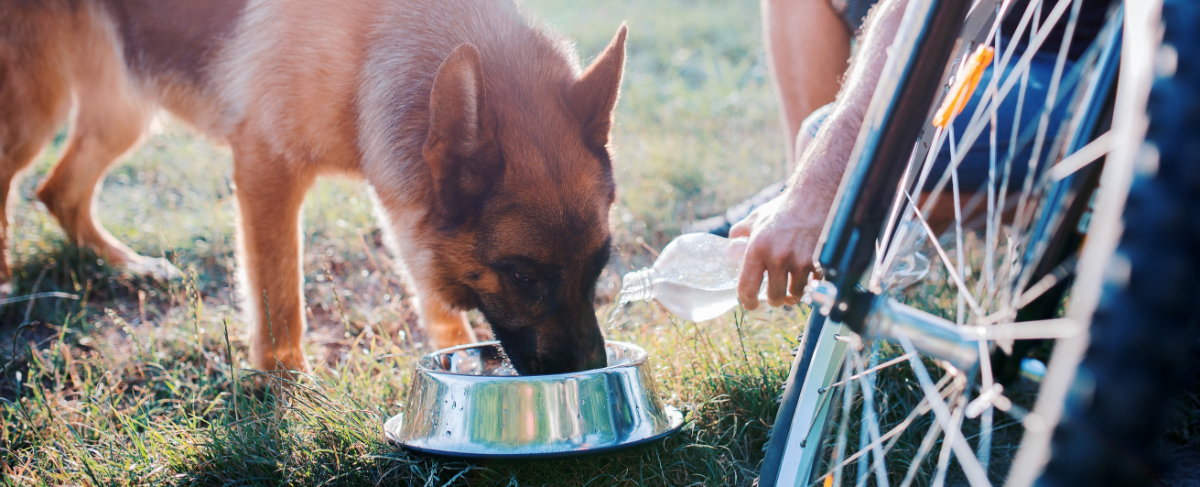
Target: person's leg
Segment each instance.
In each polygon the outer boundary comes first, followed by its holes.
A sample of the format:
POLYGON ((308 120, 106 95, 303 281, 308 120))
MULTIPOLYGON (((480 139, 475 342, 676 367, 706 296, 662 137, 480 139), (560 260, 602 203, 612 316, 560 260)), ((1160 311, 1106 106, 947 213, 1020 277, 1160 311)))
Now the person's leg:
MULTIPOLYGON (((1028 170, 1039 122, 1045 107, 1056 59, 1055 55, 1039 52, 1032 59, 1023 100, 1020 94, 1020 81, 997 108, 996 145, 996 178, 999 186, 1006 161, 1011 158, 1009 192, 1021 189, 1028 170), (1016 146, 1011 145, 1014 127, 1016 131, 1016 146)), ((990 125, 979 136, 958 167, 960 184, 963 191, 973 191, 987 184, 991 157, 989 143, 990 125)), ((1074 91, 1073 86, 1064 84, 1060 89, 1047 124, 1046 136, 1037 165, 1037 176, 1055 161, 1048 161, 1054 138, 1066 117, 1074 91)), ((967 130, 969 123, 991 80, 992 72, 990 67, 984 74, 974 94, 962 112, 953 122, 954 133, 959 140, 967 130)), ((950 163, 949 149, 943 148, 936 161, 926 190, 931 189, 950 163)), ((1066 78, 1074 66, 1073 62, 1067 61, 1062 76, 1066 78)), ((1001 85, 1012 71, 1011 65, 997 82, 1001 85)))
MULTIPOLYGON (((867 14, 878 0, 762 0, 762 9, 765 40, 772 77, 779 95, 789 166, 794 166, 808 140, 812 138, 830 111, 849 63, 851 34, 860 30, 867 14)), ((744 218, 752 211, 775 198, 784 187, 784 182, 771 185, 721 214, 684 225, 683 233, 702 232, 726 237, 732 225, 744 218)))
MULTIPOLYGON (((1015 86, 996 109, 995 185, 998 189, 1003 182, 1006 163, 1009 171, 1007 191, 1011 194, 1021 191, 1028 173, 1039 121, 1044 110, 1056 58, 1053 54, 1037 53, 1031 61, 1024 97, 1019 96, 1019 84, 1015 86), (1016 146, 1012 145, 1014 128, 1016 128, 1016 146)), ((992 160, 990 143, 991 129, 989 124, 964 156, 957 168, 961 202, 965 205, 987 187, 992 160)), ((1036 167, 1035 178, 1056 161, 1050 160, 1054 139, 1065 120, 1074 91, 1072 85, 1062 85, 1048 121, 1046 135, 1036 167)), ((962 112, 952 123, 956 140, 961 140, 991 80, 993 72, 990 67, 983 75, 975 92, 962 112)), ((927 217, 934 230, 944 229, 954 222, 955 206, 948 184, 927 217)), ((952 161, 947 141, 939 152, 923 191, 934 189, 952 161)), ((986 212, 986 206, 976 205, 973 211, 963 216, 967 221, 976 218, 986 212)), ((1005 203, 1005 219, 1009 219, 1017 201, 1010 197, 1005 203)), ((1001 85, 1012 71, 1011 65, 997 81, 1001 85)), ((1064 79, 1070 73, 1074 65, 1068 61, 1064 70, 1064 79)), ((925 205, 925 192, 920 205, 925 205)))
POLYGON ((795 163, 795 138, 805 118, 816 109, 833 101, 840 87, 841 78, 847 68, 850 55, 851 31, 828 0, 762 0, 763 27, 770 71, 779 96, 787 144, 788 165, 795 163))

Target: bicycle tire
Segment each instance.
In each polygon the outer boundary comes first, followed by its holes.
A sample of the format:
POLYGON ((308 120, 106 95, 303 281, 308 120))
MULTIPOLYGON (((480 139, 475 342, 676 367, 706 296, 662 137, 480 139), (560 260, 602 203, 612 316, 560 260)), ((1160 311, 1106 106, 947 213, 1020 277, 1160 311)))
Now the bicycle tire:
POLYGON ((1171 400, 1185 381, 1190 348, 1200 332, 1200 309, 1194 305, 1200 294, 1200 225, 1195 216, 1200 212, 1200 145, 1190 136, 1200 130, 1200 62, 1178 54, 1195 52, 1200 46, 1194 27, 1200 23, 1200 4, 1194 1, 1165 0, 1161 17, 1164 30, 1162 55, 1173 57, 1176 65, 1155 80, 1146 109, 1150 120, 1142 157, 1140 173, 1130 190, 1122 216, 1125 228, 1118 245, 1116 262, 1110 265, 1102 299, 1091 321, 1091 339, 1051 442, 1051 457, 1037 485, 1064 486, 1146 485, 1154 481, 1160 467, 1153 446, 1165 428, 1171 400))

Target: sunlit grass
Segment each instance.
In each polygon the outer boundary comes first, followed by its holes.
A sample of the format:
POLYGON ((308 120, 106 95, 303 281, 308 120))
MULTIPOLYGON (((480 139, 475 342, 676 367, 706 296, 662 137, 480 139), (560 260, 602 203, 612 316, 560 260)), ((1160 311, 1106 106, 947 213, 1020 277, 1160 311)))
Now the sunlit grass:
POLYGON ((792 318, 772 322, 746 319, 699 326, 670 320, 662 311, 645 306, 609 330, 610 338, 637 341, 650 352, 665 401, 689 412, 685 431, 661 444, 603 457, 528 463, 463 463, 411 455, 382 442, 381 425, 387 417, 404 411, 403 394, 416 357, 424 350, 403 340, 398 324, 365 326, 351 335, 328 340, 323 347, 341 350, 336 360, 287 388, 247 369, 245 345, 227 334, 223 322, 195 318, 207 314, 194 300, 165 322, 131 324, 114 312, 107 319, 52 328, 44 344, 24 349, 16 369, 6 372, 3 434, 6 481, 16 484, 45 480, 51 483, 114 485, 143 483, 301 485, 320 484, 443 483, 457 476, 457 483, 573 485, 593 480, 603 485, 746 484, 754 478, 791 345, 781 338, 797 325, 792 318))

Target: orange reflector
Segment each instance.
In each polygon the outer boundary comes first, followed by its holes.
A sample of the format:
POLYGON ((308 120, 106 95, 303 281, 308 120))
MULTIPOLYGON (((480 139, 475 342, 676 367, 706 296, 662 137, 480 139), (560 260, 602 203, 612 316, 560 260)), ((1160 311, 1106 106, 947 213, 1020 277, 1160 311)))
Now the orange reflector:
POLYGON ((833 483, 833 477, 832 475, 828 475, 824 478, 823 485, 825 487, 832 487, 833 483))
POLYGON ((933 125, 940 128, 945 128, 963 109, 972 96, 980 81, 982 75, 993 59, 994 49, 989 46, 981 45, 968 59, 949 91, 941 106, 938 110, 933 120, 933 125))

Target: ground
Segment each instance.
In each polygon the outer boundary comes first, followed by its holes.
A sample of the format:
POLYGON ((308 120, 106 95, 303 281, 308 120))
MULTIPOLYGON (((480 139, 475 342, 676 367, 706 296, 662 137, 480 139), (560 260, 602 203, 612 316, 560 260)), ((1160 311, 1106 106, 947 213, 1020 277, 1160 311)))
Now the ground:
MULTIPOLYGON (((54 292, 69 294, 0 306, 0 416, 0 469, 4 483, 15 485, 472 484, 529 485, 748 485, 756 477, 780 388, 805 316, 798 309, 736 314, 699 325, 672 319, 656 305, 633 305, 605 330, 610 338, 635 342, 649 350, 665 401, 690 413, 681 434, 657 445, 599 458, 530 463, 464 463, 411 455, 382 441, 382 421, 404 410, 403 397, 415 359, 429 350, 371 212, 366 186, 351 180, 323 180, 307 198, 305 214, 305 285, 311 329, 306 338, 315 373, 287 390, 250 372, 234 284, 234 208, 229 151, 189 132, 185 126, 166 117, 156 122, 150 139, 107 175, 99 205, 102 221, 115 235, 143 254, 167 257, 184 271, 185 279, 160 283, 127 275, 71 245, 32 193, 62 149, 62 134, 24 176, 9 208, 13 231, 14 296, 54 292)), ((685 221, 715 213, 783 177, 786 169, 777 109, 766 72, 757 3, 610 0, 584 3, 536 0, 526 6, 577 43, 584 62, 598 54, 623 20, 630 27, 628 67, 614 135, 619 201, 613 212, 616 258, 603 277, 602 292, 612 293, 621 273, 648 264, 685 221)), ((472 315, 482 334, 487 324, 472 315)))

